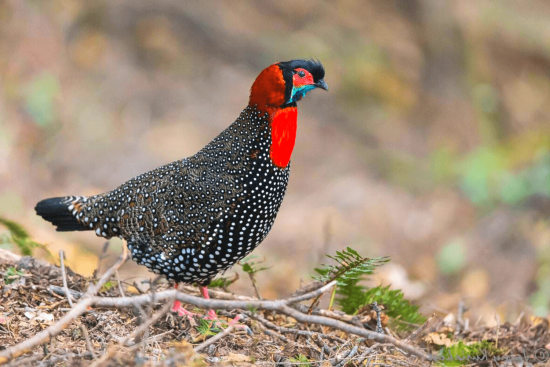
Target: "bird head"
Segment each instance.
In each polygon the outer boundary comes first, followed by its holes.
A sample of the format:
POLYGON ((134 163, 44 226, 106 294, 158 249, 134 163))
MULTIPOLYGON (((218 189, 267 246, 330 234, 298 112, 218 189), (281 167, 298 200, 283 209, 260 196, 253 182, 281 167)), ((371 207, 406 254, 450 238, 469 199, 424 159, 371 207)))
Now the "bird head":
POLYGON ((249 106, 256 105, 260 110, 268 109, 268 110, 293 106, 305 96, 307 92, 317 88, 328 90, 328 87, 324 80, 325 71, 321 63, 314 60, 305 60, 300 59, 289 61, 276 63, 263 70, 256 79, 251 88, 249 106))

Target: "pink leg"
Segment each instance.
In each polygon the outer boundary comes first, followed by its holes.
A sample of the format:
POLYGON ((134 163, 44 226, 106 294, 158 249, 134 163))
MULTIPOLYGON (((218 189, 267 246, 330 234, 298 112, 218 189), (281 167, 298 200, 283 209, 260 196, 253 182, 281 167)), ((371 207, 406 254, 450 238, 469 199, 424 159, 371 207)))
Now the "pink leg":
MULTIPOLYGON (((197 315, 187 310, 181 305, 180 301, 176 300, 173 305, 171 311, 176 312, 177 312, 179 316, 187 316, 190 320, 193 316, 197 315)), ((176 290, 178 288, 178 284, 176 282, 175 286, 176 290)))
MULTIPOLYGON (((216 312, 214 310, 210 309, 208 311, 208 315, 204 318, 207 320, 217 320, 216 312)), ((200 289, 204 299, 210 299, 208 290, 206 286, 201 286, 200 289)))
MULTIPOLYGON (((229 325, 233 325, 238 328, 243 328, 247 329, 249 328, 245 325, 239 325, 237 324, 240 318, 242 318, 238 314, 234 319, 229 322, 229 325)), ((207 316, 205 316, 206 321, 207 320, 212 320, 217 321, 218 319, 215 311, 211 309, 210 309, 207 316)), ((202 286, 200 287, 202 295, 206 299, 210 299, 208 290, 206 286, 202 286)))
MULTIPOLYGON (((187 310, 181 305, 180 301, 176 300, 173 305, 171 310, 178 313, 181 316, 186 316, 191 319, 198 314, 196 314, 191 312, 187 310)), ((216 313, 213 309, 209 309, 207 314, 204 318, 205 320, 220 321, 217 317, 216 313)), ((240 318, 240 315, 237 315, 234 319, 229 322, 229 325, 233 325, 238 328, 248 329, 247 325, 239 325, 238 322, 240 318)), ((207 287, 202 286, 200 287, 202 296, 206 299, 210 299, 209 293, 207 287)), ((178 285, 176 282, 175 288, 178 289, 178 285)))

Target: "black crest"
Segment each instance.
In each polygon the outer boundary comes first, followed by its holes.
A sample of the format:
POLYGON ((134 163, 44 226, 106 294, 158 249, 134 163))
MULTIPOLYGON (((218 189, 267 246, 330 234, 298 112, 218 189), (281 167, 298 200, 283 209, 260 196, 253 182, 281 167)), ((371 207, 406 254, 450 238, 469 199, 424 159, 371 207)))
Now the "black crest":
POLYGON ((293 71, 298 68, 302 68, 308 71, 313 77, 315 83, 324 78, 325 74, 324 68, 320 61, 312 59, 307 60, 303 59, 297 59, 289 61, 285 62, 279 62, 278 65, 282 71, 286 86, 285 93, 285 101, 289 100, 292 92, 293 82, 293 71))

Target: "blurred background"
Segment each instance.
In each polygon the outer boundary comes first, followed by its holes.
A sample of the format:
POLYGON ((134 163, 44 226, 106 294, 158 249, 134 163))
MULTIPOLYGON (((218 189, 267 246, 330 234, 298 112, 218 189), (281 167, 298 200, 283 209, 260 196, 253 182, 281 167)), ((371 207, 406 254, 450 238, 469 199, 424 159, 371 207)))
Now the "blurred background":
MULTIPOLYGON (((261 1, 252 2, 113 1, 58 0, 42 1, 0 0, 0 216, 20 223, 56 256, 60 248, 66 251, 70 267, 88 276, 94 271, 104 241, 91 233, 59 233, 35 215, 32 207, 41 199, 54 196, 91 195, 111 190, 130 178, 161 165, 194 154, 233 121, 247 104, 250 86, 259 72, 273 62, 313 56, 323 62, 330 91, 310 93, 300 104, 299 126, 288 191, 275 225, 264 243, 255 252, 271 268, 258 274, 259 287, 265 297, 286 296, 313 275, 313 269, 328 260, 324 256, 349 246, 366 256, 390 255, 393 261, 379 270, 372 283, 393 284, 429 313, 453 311, 463 298, 473 318, 513 320, 523 309, 547 317, 550 294, 550 2, 544 0, 502 1, 451 0, 261 1)), ((152 276, 143 268, 128 262, 123 278, 152 276)), ((252 294, 249 280, 243 274, 232 290, 252 294)), ((123 243, 112 239, 111 262, 123 243)))

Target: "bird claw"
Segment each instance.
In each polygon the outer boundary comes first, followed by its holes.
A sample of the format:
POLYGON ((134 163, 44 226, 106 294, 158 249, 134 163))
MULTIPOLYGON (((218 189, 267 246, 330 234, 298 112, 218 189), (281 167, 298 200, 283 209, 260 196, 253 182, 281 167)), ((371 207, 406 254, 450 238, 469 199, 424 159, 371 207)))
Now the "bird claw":
POLYGON ((248 335, 253 335, 253 334, 252 330, 246 325, 237 323, 239 322, 239 320, 243 317, 240 314, 228 322, 224 320, 219 319, 216 314, 214 310, 209 310, 208 314, 203 318, 206 320, 212 321, 212 326, 216 326, 220 328, 221 329, 225 329, 218 324, 223 323, 224 323, 235 328, 245 330, 248 335))
MULTIPOLYGON (((207 313, 203 318, 203 319, 208 321, 212 321, 211 326, 214 327, 224 328, 219 325, 223 323, 228 325, 228 327, 233 326, 234 328, 243 329, 247 332, 248 335, 253 335, 252 331, 247 325, 239 324, 238 322, 244 315, 239 314, 232 320, 228 322, 218 318, 215 310, 209 309, 207 313)), ((181 304, 181 302, 176 300, 173 305, 171 310, 181 316, 186 316, 190 322, 194 323, 194 317, 199 315, 191 312, 185 309, 181 304)), ((210 299, 208 291, 206 287, 201 287, 202 296, 206 299, 210 299)), ((177 283, 176 288, 177 290, 177 283)))
MULTIPOLYGON (((205 320, 212 321, 212 326, 216 326, 222 328, 219 324, 224 323, 235 328, 242 329, 246 331, 248 335, 252 335, 252 331, 247 325, 239 324, 238 322, 242 317, 241 315, 237 315, 235 318, 228 322, 218 318, 214 310, 210 309, 207 314, 202 318, 205 320)), ((172 312, 176 312, 180 316, 186 316, 190 322, 194 322, 194 317, 201 315, 189 311, 184 308, 179 301, 175 301, 171 309, 172 312)))
POLYGON ((204 318, 206 320, 216 321, 217 319, 219 322, 219 319, 218 319, 215 311, 211 309, 209 309, 207 315, 206 314, 204 318))
POLYGON ((190 320, 192 320, 194 316, 198 316, 198 314, 191 312, 187 310, 183 307, 179 301, 175 301, 171 309, 172 312, 177 312, 179 316, 185 316, 190 320))

